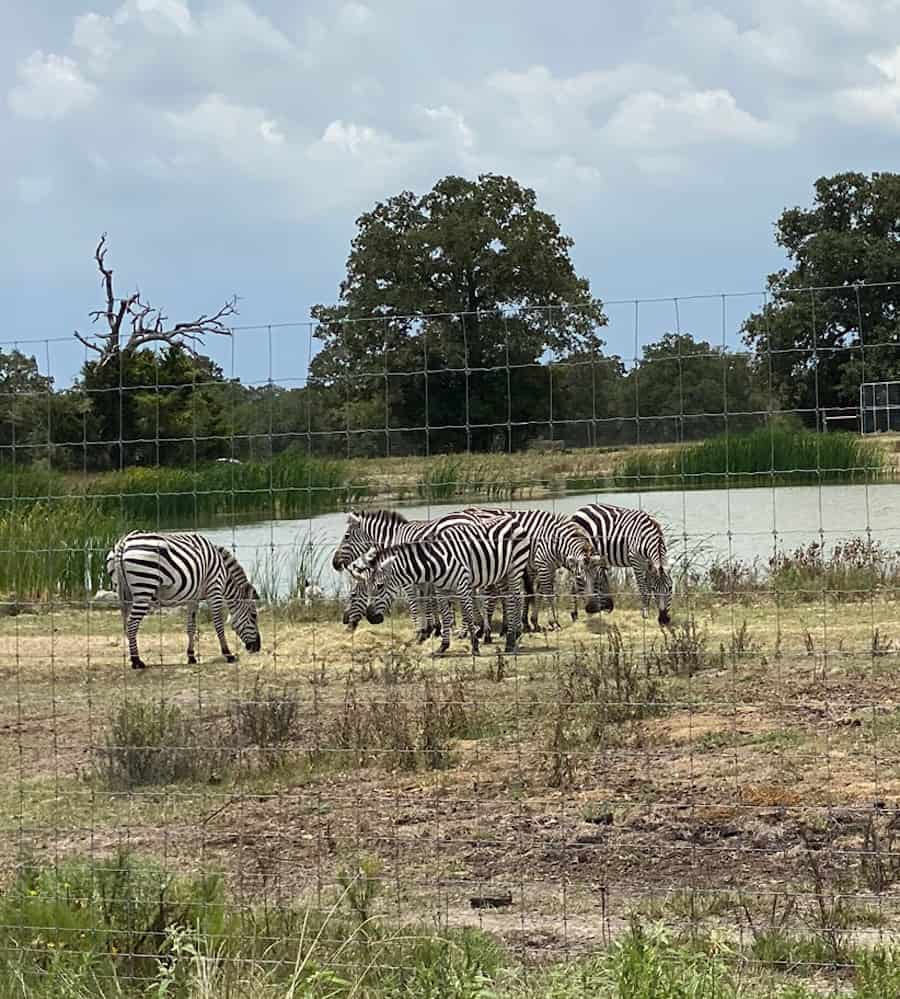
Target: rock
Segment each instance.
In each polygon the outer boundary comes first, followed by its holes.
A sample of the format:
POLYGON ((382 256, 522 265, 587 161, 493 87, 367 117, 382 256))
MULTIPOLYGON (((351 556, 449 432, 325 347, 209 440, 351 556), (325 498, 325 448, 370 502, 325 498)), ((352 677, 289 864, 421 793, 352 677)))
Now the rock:
POLYGON ((95 604, 114 605, 118 605, 119 601, 118 595, 115 591, 100 589, 93 595, 91 602, 95 604))

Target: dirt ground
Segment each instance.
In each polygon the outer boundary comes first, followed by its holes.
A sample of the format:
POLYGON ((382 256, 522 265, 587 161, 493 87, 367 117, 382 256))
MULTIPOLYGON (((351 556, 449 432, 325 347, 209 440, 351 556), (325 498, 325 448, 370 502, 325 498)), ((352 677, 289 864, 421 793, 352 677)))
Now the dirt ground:
POLYGON ((900 607, 892 598, 846 603, 832 596, 813 603, 699 597, 676 606, 675 628, 667 634, 622 599, 612 615, 569 622, 557 633, 524 636, 518 656, 502 656, 490 645, 475 659, 459 639, 445 658, 413 643, 405 614, 348 636, 328 608, 291 615, 263 612, 263 652, 229 666, 221 660, 209 622, 201 625, 200 666, 185 666, 182 616, 170 612, 145 622, 140 635, 147 671, 128 668, 116 610, 56 607, 0 620, 0 857, 6 871, 21 856, 111 855, 121 845, 161 858, 174 871, 216 866, 226 872, 237 903, 328 899, 342 868, 353 870, 361 856, 377 859, 383 884, 377 905, 397 920, 426 919, 493 930, 529 959, 578 952, 608 941, 638 912, 680 928, 703 924, 746 934, 799 897, 790 919, 811 930, 823 897, 843 899, 846 931, 880 940, 900 926, 900 856, 894 855, 900 785, 900 707, 897 681, 900 607), (163 787, 111 788, 96 772, 120 705, 163 697, 192 719, 206 778, 163 787), (262 692, 286 692, 298 711, 276 767, 228 725, 237 704, 260 698, 262 692), (471 899, 508 896, 511 905, 474 909, 471 899))

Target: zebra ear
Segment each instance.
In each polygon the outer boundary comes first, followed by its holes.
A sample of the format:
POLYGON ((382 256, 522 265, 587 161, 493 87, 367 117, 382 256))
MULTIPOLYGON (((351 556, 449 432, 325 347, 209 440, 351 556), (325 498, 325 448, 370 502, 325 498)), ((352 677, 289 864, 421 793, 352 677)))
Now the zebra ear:
POLYGON ((348 514, 348 524, 352 526, 359 526, 361 522, 361 518, 358 513, 354 511, 350 511, 348 514))

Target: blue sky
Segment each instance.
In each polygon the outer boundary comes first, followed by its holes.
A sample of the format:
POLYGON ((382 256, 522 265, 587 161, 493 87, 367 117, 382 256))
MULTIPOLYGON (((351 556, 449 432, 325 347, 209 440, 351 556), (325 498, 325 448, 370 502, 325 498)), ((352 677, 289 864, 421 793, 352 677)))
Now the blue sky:
MULTIPOLYGON (((536 189, 541 203, 575 239, 575 265, 605 301, 754 291, 782 261, 771 226, 784 206, 809 203, 814 178, 841 170, 894 170, 900 162, 900 0, 727 0, 713 6, 691 0, 639 0, 627 5, 575 0, 555 5, 536 0, 336 0, 37 0, 15 5, 8 1, 0 47, 0 212, 5 220, 0 279, 4 340, 53 340, 31 347, 61 384, 70 380, 84 356, 71 331, 85 328, 100 291, 91 257, 99 232, 106 230, 120 291, 135 287, 175 319, 214 308, 234 292, 241 297, 239 324, 298 323, 272 332, 246 332, 211 349, 228 371, 247 379, 302 379, 309 356, 309 305, 334 300, 358 214, 403 188, 422 192, 447 173, 505 172, 536 189)), ((681 303, 681 328, 733 343, 740 319, 759 299, 729 299, 723 324, 721 298, 681 303)), ((635 343, 633 306, 610 306, 609 348, 631 357, 635 343)), ((666 303, 641 307, 641 343, 674 328, 674 307, 666 303)))

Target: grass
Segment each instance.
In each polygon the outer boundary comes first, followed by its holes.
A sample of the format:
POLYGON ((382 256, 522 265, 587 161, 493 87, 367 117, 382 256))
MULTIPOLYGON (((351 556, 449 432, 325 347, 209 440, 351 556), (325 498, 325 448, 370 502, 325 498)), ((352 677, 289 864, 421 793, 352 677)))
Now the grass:
POLYGON ((673 489, 734 488, 745 486, 868 482, 881 481, 889 472, 883 447, 853 434, 845 433, 820 434, 775 423, 748 433, 717 436, 695 444, 658 451, 633 451, 617 463, 613 476, 614 487, 622 489, 673 489))
MULTIPOLYGON (((871 653, 876 626, 887 641, 900 635, 898 604, 884 593, 863 613, 839 614, 801 600, 751 601, 739 610, 700 592, 677 595, 673 647, 667 650, 657 625, 620 604, 613 616, 568 623, 560 634, 525 636, 520 657, 431 658, 400 614, 380 630, 364 624, 351 638, 330 618, 285 621, 282 606, 263 610, 264 653, 230 668, 210 659, 197 669, 183 665, 183 615, 155 614, 146 621, 149 670, 136 674, 123 664, 119 616, 114 610, 64 610, 0 621, 0 709, 4 870, 11 872, 17 844, 29 842, 45 867, 91 849, 93 866, 103 867, 118 842, 131 841, 169 873, 191 883, 205 871, 223 871, 208 908, 222 904, 236 932, 197 932, 172 905, 172 931, 160 930, 161 951, 141 964, 143 994, 251 999, 287 996, 296 957, 310 955, 294 995, 515 998, 691 996, 800 997, 897 995, 894 952, 866 949, 880 938, 890 944, 900 928, 894 811, 900 788, 894 764, 900 753, 895 661, 871 653), (162 746, 217 745, 214 732, 240 753, 211 780, 207 771, 155 784, 108 784, 83 770, 124 703, 156 706, 162 697, 192 723, 186 736, 171 726, 162 746), (822 830, 823 881, 820 889, 804 871, 799 826, 814 819, 822 830), (671 897, 654 915, 667 923, 667 934, 627 925, 635 899, 671 897), (354 883, 358 848, 377 852, 384 870, 358 880, 311 948, 330 906, 354 883), (769 893, 799 900, 787 926, 760 918, 759 899, 769 893), (512 909, 472 912, 468 897, 513 887, 512 909), (760 944, 732 900, 750 896, 760 944), (464 930, 480 923, 504 943, 464 930), (815 634, 815 656, 806 655, 805 630, 815 634), (830 942, 826 922, 841 932, 830 942)), ((0 995, 132 995, 138 986, 124 958, 82 974, 79 955, 58 958, 42 943, 13 950, 10 972, 23 974, 28 988, 0 979, 0 995)), ((153 712, 131 738, 132 748, 154 746, 153 712)), ((66 895, 54 881, 44 895, 66 895)), ((207 622, 199 639, 214 643, 207 622)), ((19 924, 4 910, 0 923, 19 924)))
MULTIPOLYGON (((636 918, 611 946, 586 957, 525 970, 499 941, 483 931, 399 923, 387 916, 382 895, 385 883, 378 861, 365 855, 344 868, 319 906, 239 904, 218 872, 175 873, 157 861, 121 849, 105 859, 73 857, 52 866, 24 862, 0 897, 0 990, 8 999, 138 999, 435 999, 814 999, 825 995, 823 982, 815 982, 814 967, 828 962, 819 938, 767 933, 745 946, 721 936, 699 933, 686 942, 658 925, 645 926, 636 918), (749 970, 761 957, 782 971, 749 970)), ((849 999, 897 999, 900 995, 900 955, 894 948, 855 948, 848 953, 841 994, 849 999)), ((700 919, 720 915, 718 907, 700 914, 700 919)))
POLYGON ((83 596, 98 589, 105 577, 105 555, 121 532, 119 519, 94 504, 86 504, 74 499, 53 502, 37 502, 0 516, 0 591, 22 600, 41 600, 53 597, 83 596))
POLYGON ((266 462, 218 463, 199 464, 196 469, 171 467, 133 468, 87 476, 73 476, 35 468, 0 468, 0 513, 19 513, 35 503, 77 499, 89 507, 130 524, 148 528, 173 526, 182 527, 264 519, 304 519, 354 503, 367 493, 363 485, 351 486, 346 462, 315 457, 301 452, 285 452, 266 462))

